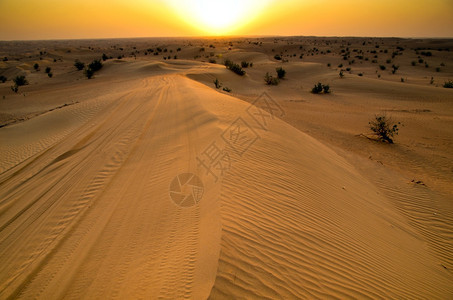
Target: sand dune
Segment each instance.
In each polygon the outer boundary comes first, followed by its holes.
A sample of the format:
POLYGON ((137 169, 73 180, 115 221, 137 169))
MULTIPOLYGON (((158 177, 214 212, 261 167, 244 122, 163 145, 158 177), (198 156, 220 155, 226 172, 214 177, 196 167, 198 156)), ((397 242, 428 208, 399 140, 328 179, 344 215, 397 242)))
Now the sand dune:
MULTIPOLYGON (((354 78, 338 83, 336 93, 321 99, 308 93, 306 86, 316 78, 337 82, 334 74, 317 62, 288 64, 291 77, 274 88, 263 86, 262 73, 279 65, 261 53, 236 51, 229 54, 235 61, 256 59, 255 65, 243 79, 219 65, 187 60, 165 62, 140 60, 109 61, 93 81, 72 80, 74 73, 65 73, 62 83, 46 89, 31 85, 25 89, 37 103, 23 107, 27 97, 17 96, 2 113, 2 120, 14 120, 0 129, 0 298, 82 299, 113 298, 221 299, 380 298, 413 299, 417 298, 444 299, 453 296, 452 257, 452 211, 446 195, 450 181, 447 173, 439 171, 438 179, 421 161, 413 167, 427 174, 428 187, 408 181, 409 171, 401 172, 407 157, 425 156, 415 148, 394 150, 386 148, 368 159, 367 153, 379 146, 359 136, 352 128, 364 120, 365 100, 380 108, 392 109, 398 116, 408 115, 413 108, 439 111, 439 107, 446 107, 443 118, 451 118, 447 91, 438 91, 432 103, 408 107, 408 101, 412 105, 430 93, 430 87, 418 86, 398 89, 395 82, 379 82, 367 77, 358 84, 354 78), (260 95, 273 95, 275 116, 250 104, 260 95), (215 89, 211 81, 216 78, 233 89, 232 95, 215 89), (216 155, 221 155, 224 169, 201 164, 216 155), (187 180, 191 180, 188 186, 180 187, 187 180), (391 94, 392 102, 384 102, 391 94)), ((408 125, 438 127, 436 120, 406 117, 408 125)), ((440 145, 438 153, 446 153, 440 145)))

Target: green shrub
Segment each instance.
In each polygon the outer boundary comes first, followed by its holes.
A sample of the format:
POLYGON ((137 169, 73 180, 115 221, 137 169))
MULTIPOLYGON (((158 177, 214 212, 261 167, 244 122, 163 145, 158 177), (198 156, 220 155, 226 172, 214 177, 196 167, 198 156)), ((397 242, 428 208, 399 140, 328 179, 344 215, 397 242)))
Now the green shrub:
POLYGON ((448 80, 450 81, 445 82, 443 86, 445 88, 453 88, 453 82, 452 80, 448 80))
POLYGON ((283 79, 285 77, 286 73, 286 71, 281 67, 277 68, 276 69, 277 75, 279 79, 283 79))
POLYGON ((393 143, 393 139, 394 135, 398 135, 399 130, 398 126, 401 122, 395 123, 389 118, 385 115, 376 115, 374 119, 371 121, 369 123, 370 128, 373 133, 377 136, 379 140, 384 142, 393 143))

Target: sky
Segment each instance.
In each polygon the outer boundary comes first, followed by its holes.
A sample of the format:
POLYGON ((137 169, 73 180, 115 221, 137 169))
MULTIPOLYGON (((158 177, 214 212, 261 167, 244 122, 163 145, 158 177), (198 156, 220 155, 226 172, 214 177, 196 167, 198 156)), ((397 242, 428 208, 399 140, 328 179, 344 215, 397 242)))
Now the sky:
POLYGON ((453 0, 270 0, 87 0, 0 0, 0 40, 78 39, 89 38, 159 37, 208 36, 243 35, 266 35, 343 36, 416 37, 453 37, 453 0))

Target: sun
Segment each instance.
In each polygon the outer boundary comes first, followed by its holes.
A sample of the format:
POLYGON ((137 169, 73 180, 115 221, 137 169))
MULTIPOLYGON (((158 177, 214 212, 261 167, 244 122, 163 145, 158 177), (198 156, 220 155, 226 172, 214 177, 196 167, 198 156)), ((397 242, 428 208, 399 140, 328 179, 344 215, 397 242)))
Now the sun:
POLYGON ((182 19, 203 32, 215 35, 221 35, 234 33, 238 29, 244 26, 253 20, 271 0, 225 0, 221 1, 217 0, 169 0, 170 4, 174 7, 182 19))

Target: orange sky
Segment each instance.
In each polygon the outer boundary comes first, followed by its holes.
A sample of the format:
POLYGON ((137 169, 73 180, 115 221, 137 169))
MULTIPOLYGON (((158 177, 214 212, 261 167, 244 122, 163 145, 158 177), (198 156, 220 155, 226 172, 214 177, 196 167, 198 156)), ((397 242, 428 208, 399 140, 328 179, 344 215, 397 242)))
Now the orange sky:
POLYGON ((228 0, 222 1, 208 0, 76 0, 0 0, 0 40, 27 39, 111 38, 126 37, 220 35, 307 35, 330 36, 387 36, 410 37, 453 37, 453 0, 330 0, 228 0))

